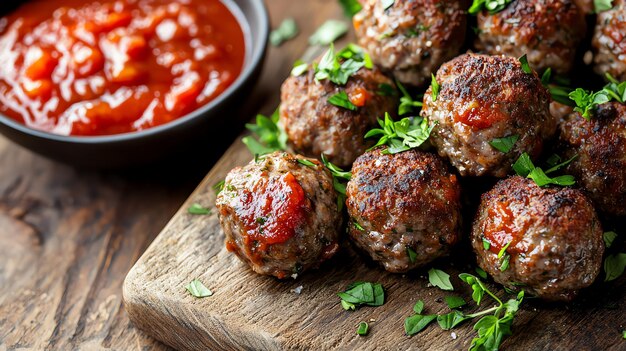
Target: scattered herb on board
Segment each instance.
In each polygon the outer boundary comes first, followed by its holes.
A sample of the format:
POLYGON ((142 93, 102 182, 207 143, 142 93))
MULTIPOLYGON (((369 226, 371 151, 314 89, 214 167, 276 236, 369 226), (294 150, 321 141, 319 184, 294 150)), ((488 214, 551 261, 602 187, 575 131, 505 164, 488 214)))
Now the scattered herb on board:
POLYGON ((211 210, 197 203, 193 203, 188 209, 188 214, 199 215, 209 215, 211 214, 211 210))
POLYGON ((443 290, 450 291, 454 290, 454 289, 450 281, 450 276, 442 270, 431 268, 428 272, 429 281, 431 285, 438 287, 443 290))
POLYGON ((490 14, 494 14, 499 12, 506 8, 513 0, 474 0, 470 8, 469 7, 468 13, 472 15, 476 15, 483 10, 487 10, 490 14))
POLYGON ((608 231, 603 233, 603 239, 605 243, 605 247, 609 249, 612 245, 618 234, 612 231, 608 231))
POLYGON ((185 286, 186 290, 193 296, 197 298, 200 298, 209 297, 213 295, 212 291, 207 288, 204 284, 197 279, 195 279, 185 286))
POLYGON ((374 128, 366 133, 365 138, 380 136, 379 140, 371 149, 383 145, 388 147, 381 153, 386 154, 394 154, 409 150, 421 146, 429 137, 436 123, 429 127, 428 122, 425 118, 419 117, 407 117, 395 122, 391 118, 387 112, 384 120, 378 119, 378 122, 381 128, 374 128))
POLYGON ((367 335, 369 331, 369 327, 368 323, 364 322, 360 322, 357 329, 357 334, 361 336, 365 336, 367 335))
POLYGON ((280 25, 270 33, 270 43, 275 46, 280 46, 284 42, 296 37, 299 31, 296 23, 293 18, 287 18, 282 21, 280 25))
POLYGON ((464 299, 460 297, 456 296, 446 296, 445 295, 444 300, 450 309, 455 309, 463 306, 467 304, 466 303, 464 299))
POLYGON ((359 2, 358 0, 339 0, 339 2, 343 10, 346 17, 351 18, 357 13, 362 10, 362 6, 359 2))
POLYGON ((287 136, 279 122, 279 109, 276 109, 274 113, 269 117, 259 114, 257 115, 255 124, 246 124, 246 128, 256 135, 258 139, 256 139, 252 136, 247 136, 242 139, 242 142, 247 146, 249 150, 255 157, 277 151, 282 150, 286 150, 287 136))
POLYGON ((623 274, 626 267, 626 253, 619 253, 613 254, 607 256, 604 261, 605 280, 603 281, 608 282, 616 279, 623 274))
POLYGON ((384 289, 380 283, 360 282, 356 282, 349 285, 344 292, 337 293, 341 300, 342 307, 346 310, 354 310, 358 307, 366 305, 367 306, 380 306, 384 304, 385 298, 384 289))
POLYGON ((568 175, 564 175, 551 178, 547 175, 563 167, 572 161, 576 156, 560 164, 555 165, 546 171, 545 172, 539 167, 535 167, 530 157, 527 153, 523 153, 512 166, 515 172, 519 175, 533 180, 537 185, 541 187, 553 184, 553 185, 568 186, 575 184, 574 176, 568 175))
POLYGON ((343 21, 330 19, 321 25, 309 38, 309 45, 328 45, 332 43, 336 40, 344 35, 348 32, 348 25, 343 21))
POLYGON ((490 141, 489 144, 493 147, 499 151, 503 153, 508 153, 513 147, 519 138, 519 135, 515 134, 516 135, 513 135, 501 138, 496 138, 490 141))
POLYGON ((421 331, 431 323, 436 317, 436 315, 423 315, 421 314, 424 308, 424 303, 422 300, 418 300, 415 304, 413 308, 414 315, 410 316, 405 319, 404 325, 405 333, 409 336, 419 333, 421 331))
POLYGON ((335 190, 337 194, 337 207, 340 212, 343 208, 346 196, 346 183, 350 180, 352 176, 351 172, 348 172, 329 162, 324 154, 321 155, 322 162, 326 168, 330 171, 333 177, 333 185, 335 190))
POLYGON ((328 97, 328 102, 333 105, 339 107, 352 111, 356 111, 357 110, 357 106, 352 103, 349 98, 346 92, 342 90, 338 93, 333 95, 329 98, 328 97))

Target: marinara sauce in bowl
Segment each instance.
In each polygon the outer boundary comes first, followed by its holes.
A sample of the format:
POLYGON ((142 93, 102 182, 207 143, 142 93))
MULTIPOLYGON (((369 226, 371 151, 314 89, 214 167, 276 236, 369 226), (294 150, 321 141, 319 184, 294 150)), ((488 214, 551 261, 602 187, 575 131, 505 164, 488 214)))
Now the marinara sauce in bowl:
POLYGON ((261 0, 54 0, 32 0, 5 14, 0 21, 0 128, 9 138, 44 155, 74 164, 92 166, 113 167, 157 159, 189 140, 209 131, 212 123, 248 93, 259 73, 264 56, 268 29, 267 15, 261 0))

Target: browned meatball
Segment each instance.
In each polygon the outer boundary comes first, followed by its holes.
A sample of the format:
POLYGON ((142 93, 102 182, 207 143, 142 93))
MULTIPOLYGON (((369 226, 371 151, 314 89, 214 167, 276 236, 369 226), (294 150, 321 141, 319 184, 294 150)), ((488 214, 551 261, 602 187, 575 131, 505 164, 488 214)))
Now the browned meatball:
POLYGON ((377 0, 362 0, 363 9, 355 15, 353 20, 359 44, 365 48, 371 55, 374 62, 387 71, 391 71, 397 79, 403 83, 418 86, 423 85, 430 80, 431 75, 440 65, 458 54, 464 42, 466 30, 466 8, 463 1, 423 0, 396 0, 391 7, 384 9, 385 2, 377 0))
POLYGON ((473 224, 472 237, 472 245, 477 257, 479 266, 493 277, 495 281, 513 290, 522 289, 531 294, 547 300, 571 300, 576 296, 579 290, 592 284, 600 270, 604 248, 601 226, 591 202, 578 190, 567 188, 540 188, 530 179, 515 176, 498 182, 494 188, 482 196, 477 216, 473 224), (500 251, 506 247, 502 255, 498 257, 500 251))
POLYGON ((319 158, 322 153, 328 156, 329 161, 341 167, 349 167, 355 159, 373 145, 373 141, 363 139, 366 132, 378 125, 377 118, 383 118, 386 111, 392 113, 397 110, 397 97, 378 94, 381 83, 395 87, 394 83, 377 69, 362 68, 350 78, 345 86, 336 85, 328 80, 316 80, 312 69, 304 75, 290 77, 282 84, 281 93, 280 121, 288 137, 288 146, 295 152, 306 156, 319 158), (336 106, 328 102, 328 98, 345 90, 349 98, 357 107, 356 111, 336 106))
POLYGON ((614 7, 611 9, 598 14, 592 44, 595 50, 594 65, 595 72, 602 75, 608 73, 622 81, 626 81, 626 2, 622 0, 615 0, 613 3, 614 7))
POLYGON ((289 154, 285 152, 275 152, 251 162, 246 166, 233 169, 226 177, 224 187, 216 201, 221 225, 226 237, 226 248, 233 252, 259 274, 272 275, 279 278, 294 277, 307 269, 316 267, 322 262, 333 256, 339 248, 338 241, 343 218, 337 206, 337 197, 333 187, 333 177, 319 161, 289 154))
POLYGON ((361 156, 355 161, 352 178, 347 185, 347 209, 350 216, 349 234, 355 244, 384 266, 388 272, 404 272, 423 265, 447 253, 450 247, 459 240, 461 227, 460 198, 460 188, 456 176, 450 173, 442 160, 434 154, 413 150, 395 154, 383 154, 382 149, 378 148, 361 156))
POLYGON ((621 216, 626 215, 626 105, 615 102, 600 105, 593 115, 590 120, 586 120, 578 113, 573 113, 566 117, 559 127, 561 153, 568 158, 578 155, 574 161, 568 165, 567 171, 576 176, 577 182, 598 207, 602 211, 610 215, 621 216))
POLYGON ((534 158, 540 154, 545 140, 553 135, 557 126, 549 111, 550 96, 535 72, 529 74, 524 73, 518 60, 512 57, 464 54, 444 64, 437 73, 436 80, 441 88, 435 102, 432 98, 432 86, 426 91, 423 102, 422 116, 428 118, 430 125, 437 123, 431 136, 431 141, 441 156, 447 157, 463 176, 478 176, 487 175, 503 177, 511 170, 511 166, 524 151, 534 158), (516 135, 518 139, 510 151, 505 153, 491 146, 490 142, 498 138, 512 137, 516 135))
POLYGON ((595 11, 594 0, 573 0, 574 2, 582 13, 587 14, 593 14, 595 11))
POLYGON ((477 49, 489 54, 503 54, 517 58, 526 54, 530 65, 534 69, 541 72, 550 67, 558 73, 564 74, 569 72, 573 65, 577 48, 579 44, 585 36, 586 26, 584 15, 571 0, 516 0, 499 13, 491 14, 485 10, 478 15, 478 37, 475 44, 477 49))

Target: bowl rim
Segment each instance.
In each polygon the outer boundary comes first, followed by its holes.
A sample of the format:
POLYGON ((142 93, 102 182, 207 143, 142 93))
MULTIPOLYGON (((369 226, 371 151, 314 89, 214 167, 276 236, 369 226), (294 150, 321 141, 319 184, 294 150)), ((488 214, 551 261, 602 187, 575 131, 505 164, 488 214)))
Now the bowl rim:
POLYGON ((102 144, 115 143, 154 137, 196 119, 201 118, 208 111, 222 104, 239 90, 243 88, 248 81, 254 74, 258 67, 263 61, 264 54, 267 48, 270 27, 268 11, 263 0, 248 0, 252 8, 251 12, 259 21, 259 25, 251 29, 251 24, 247 17, 247 12, 242 9, 237 0, 220 0, 238 20, 244 35, 250 42, 246 42, 246 48, 251 51, 250 56, 245 58, 242 70, 236 80, 223 92, 214 99, 194 110, 170 122, 143 130, 110 135, 82 136, 62 135, 31 128, 0 113, 0 123, 18 132, 42 139, 65 143, 88 144, 102 144), (260 42, 256 44, 251 43, 253 35, 249 32, 260 28, 259 38, 260 42), (237 6, 236 13, 232 9, 232 5, 237 6))

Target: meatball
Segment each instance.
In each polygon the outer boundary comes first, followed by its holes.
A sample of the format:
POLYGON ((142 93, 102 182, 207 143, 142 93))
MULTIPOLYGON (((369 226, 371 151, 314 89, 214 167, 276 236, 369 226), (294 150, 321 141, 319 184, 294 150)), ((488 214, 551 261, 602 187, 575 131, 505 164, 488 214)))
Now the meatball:
POLYGON ((348 182, 346 205, 350 219, 348 233, 354 243, 391 272, 404 272, 423 265, 447 253, 450 247, 459 240, 461 227, 460 198, 460 187, 455 175, 451 174, 442 160, 436 155, 422 151, 412 150, 396 154, 385 154, 379 147, 362 155, 355 162, 352 173, 352 179, 348 182))
POLYGON ((616 102, 611 102, 600 105, 590 120, 586 120, 577 112, 573 113, 566 117, 559 127, 559 137, 560 151, 567 159, 578 155, 568 166, 567 171, 575 176, 579 184, 602 212, 620 217, 626 215, 626 105, 616 102))
POLYGON ((540 188, 532 180, 518 176, 513 176, 497 183, 493 189, 482 195, 481 201, 471 234, 472 245, 480 267, 492 276, 495 281, 513 290, 522 289, 531 294, 547 300, 571 300, 576 296, 579 290, 592 284, 600 270, 604 248, 602 228, 592 204, 581 191, 569 188, 540 188))
POLYGON ((374 67, 373 69, 362 68, 349 78, 345 86, 340 86, 328 80, 316 80, 313 70, 299 76, 291 76, 283 84, 281 90, 280 121, 288 137, 288 145, 294 152, 311 157, 319 157, 322 153, 326 155, 329 161, 341 167, 349 167, 355 159, 373 145, 373 141, 364 139, 364 135, 371 129, 377 126, 377 118, 382 118, 386 112, 392 113, 397 110, 397 97, 379 94, 379 86, 385 84, 396 88, 391 80, 374 67), (357 106, 355 111, 333 105, 327 100, 340 92, 345 92, 353 104, 357 106))
POLYGON ((598 14, 596 25, 592 41, 592 45, 595 51, 594 64, 594 71, 599 74, 603 75, 607 72, 621 81, 626 81, 626 40, 623 39, 626 37, 626 2, 622 0, 615 0, 613 3, 614 7, 611 9, 598 14))
POLYGON ((225 234, 226 247, 259 274, 272 275, 281 279, 290 276, 294 277, 310 268, 314 268, 334 255, 339 247, 338 243, 342 222, 342 216, 337 206, 337 196, 333 187, 333 178, 329 172, 319 161, 283 152, 275 152, 250 162, 248 165, 231 170, 225 180, 224 187, 216 201, 220 222, 225 234))
POLYGON ((545 140, 553 135, 556 129, 556 120, 551 116, 549 108, 550 96, 535 72, 529 73, 524 72, 518 59, 512 57, 464 54, 444 64, 437 72, 436 79, 440 89, 434 102, 432 96, 432 86, 426 91, 423 102, 422 116, 428 119, 431 125, 436 124, 430 139, 441 156, 447 157, 463 176, 478 176, 487 175, 503 177, 510 171, 512 165, 524 151, 534 158, 540 154, 545 140), (517 137, 517 141, 508 152, 502 152, 489 144, 495 139, 517 137))
POLYGON ((440 65, 458 54, 464 42, 466 31, 466 8, 463 1, 454 0, 450 1, 436 0, 396 0, 389 8, 385 8, 385 2, 377 0, 362 0, 363 8, 353 19, 356 34, 359 44, 370 53, 374 62, 385 70, 391 72, 401 83, 417 86, 423 85, 430 80, 431 75, 440 65))
POLYGON ((475 43, 477 49, 489 54, 504 54, 510 56, 519 57, 525 54, 531 67, 541 72, 549 68, 561 74, 566 74, 572 69, 578 45, 584 39, 586 32, 586 24, 584 13, 570 0, 518 0, 513 2, 500 12, 491 15, 486 10, 478 14, 478 37, 475 43))
POLYGON ((595 13, 595 11, 594 0, 573 0, 574 2, 582 13, 586 15, 595 13))

